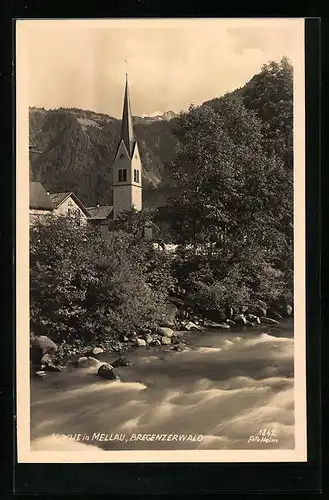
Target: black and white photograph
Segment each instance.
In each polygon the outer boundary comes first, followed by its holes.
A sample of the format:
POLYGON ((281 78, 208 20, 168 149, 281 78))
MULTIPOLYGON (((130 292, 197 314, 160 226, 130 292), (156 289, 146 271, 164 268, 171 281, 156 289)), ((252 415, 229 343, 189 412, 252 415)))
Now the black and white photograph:
POLYGON ((306 462, 305 287, 304 19, 192 19, 34 20, 16 20, 16 66, 17 358, 17 440, 18 462, 306 462))

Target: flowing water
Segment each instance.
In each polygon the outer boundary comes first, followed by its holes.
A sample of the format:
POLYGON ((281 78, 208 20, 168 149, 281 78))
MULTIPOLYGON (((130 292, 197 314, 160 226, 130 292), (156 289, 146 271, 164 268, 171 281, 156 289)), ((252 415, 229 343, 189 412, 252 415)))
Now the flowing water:
MULTIPOLYGON (((87 368, 68 368, 59 373, 50 373, 46 379, 33 379, 31 385, 31 450, 77 450, 92 446, 105 450, 167 449, 294 449, 294 439, 293 320, 288 320, 272 327, 260 326, 252 330, 190 332, 186 337, 191 349, 181 352, 169 350, 167 346, 152 350, 140 348, 126 356, 133 361, 133 366, 117 368, 121 381, 107 381, 97 377, 97 367, 87 368), (272 438, 260 441, 251 439, 262 429, 268 429, 272 438)), ((119 355, 104 355, 103 361, 113 362, 119 355)))

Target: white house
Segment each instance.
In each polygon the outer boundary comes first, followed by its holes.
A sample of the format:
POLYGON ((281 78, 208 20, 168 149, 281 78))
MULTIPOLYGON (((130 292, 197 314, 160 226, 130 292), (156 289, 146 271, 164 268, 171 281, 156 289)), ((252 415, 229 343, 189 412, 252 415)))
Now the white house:
POLYGON ((83 204, 73 192, 63 192, 61 193, 53 193, 49 195, 53 205, 54 211, 54 216, 61 216, 78 218, 80 220, 80 224, 86 224, 90 215, 87 209, 83 204))

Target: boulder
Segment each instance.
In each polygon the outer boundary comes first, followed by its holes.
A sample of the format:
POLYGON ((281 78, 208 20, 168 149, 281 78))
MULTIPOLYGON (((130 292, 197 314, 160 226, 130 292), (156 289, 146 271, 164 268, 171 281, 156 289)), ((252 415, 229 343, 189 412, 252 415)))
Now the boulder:
POLYGON ((173 303, 169 302, 168 301, 165 305, 165 311, 162 318, 162 326, 167 327, 171 327, 175 325, 176 317, 178 313, 178 309, 173 303))
POLYGON ((41 378, 43 378, 47 376, 46 372, 42 370, 40 370, 35 373, 36 377, 41 378))
POLYGON ((50 355, 51 354, 46 353, 41 357, 40 364, 41 370, 53 371, 57 371, 57 372, 61 371, 61 367, 55 364, 54 363, 50 355))
POLYGON ((223 329, 230 329, 230 325, 227 323, 218 323, 220 324, 216 324, 216 328, 223 329))
POLYGON ((163 336, 161 340, 161 344, 164 345, 170 345, 171 343, 171 338, 167 337, 168 336, 163 336))
POLYGON ((293 311, 293 310, 292 306, 288 304, 286 307, 286 312, 288 316, 292 316, 291 315, 293 311))
POLYGON ((30 356, 32 365, 36 367, 40 367, 42 357, 46 354, 53 354, 57 352, 57 346, 52 340, 45 336, 39 335, 31 337, 30 346, 30 356))
POLYGON ((99 364, 99 360, 95 359, 97 358, 83 356, 79 358, 78 358, 75 363, 75 366, 80 367, 85 367, 98 366, 99 364))
POLYGON ((248 321, 256 324, 260 324, 261 322, 259 317, 253 314, 248 314, 246 317, 248 321))
POLYGON ((261 322, 262 323, 270 325, 279 324, 279 322, 278 321, 271 318, 266 317, 262 317, 260 318, 261 322))
POLYGON ((100 366, 98 370, 97 375, 108 380, 119 380, 119 378, 116 374, 114 369, 113 366, 107 363, 105 363, 100 366))
POLYGON ((41 335, 37 335, 36 337, 35 335, 31 341, 32 347, 34 347, 39 348, 42 352, 42 354, 47 354, 45 353, 51 354, 55 353, 58 349, 56 344, 49 338, 46 336, 41 335))
POLYGON ((226 318, 226 323, 230 326, 234 326, 235 324, 236 323, 232 320, 228 318, 227 320, 226 318))
POLYGON ((124 367, 129 366, 133 364, 132 361, 127 359, 123 357, 121 357, 114 361, 111 366, 114 368, 120 367, 124 367))
POLYGON ((150 345, 155 346, 160 346, 161 344, 161 343, 160 339, 154 338, 151 343, 150 345))
POLYGON ((205 322, 204 325, 205 328, 210 329, 230 329, 230 328, 229 324, 225 323, 207 322, 205 322))
POLYGON ((136 341, 136 345, 140 347, 145 347, 147 345, 145 340, 141 338, 137 338, 136 341))
POLYGON ((183 326, 186 331, 201 331, 201 327, 197 325, 193 322, 189 321, 190 322, 183 323, 183 326))
POLYGON ((166 337, 170 338, 174 335, 174 331, 171 328, 167 327, 159 327, 158 329, 158 333, 163 336, 166 337))
POLYGON ((95 347, 92 349, 92 353, 95 357, 96 356, 104 352, 104 349, 100 347, 95 347))
POLYGON ((235 316, 234 316, 233 320, 234 320, 236 324, 245 325, 247 324, 247 320, 245 316, 243 315, 245 314, 239 314, 235 316))
POLYGON ((147 344, 150 344, 151 343, 153 339, 152 335, 148 334, 147 333, 144 337, 145 340, 147 344))

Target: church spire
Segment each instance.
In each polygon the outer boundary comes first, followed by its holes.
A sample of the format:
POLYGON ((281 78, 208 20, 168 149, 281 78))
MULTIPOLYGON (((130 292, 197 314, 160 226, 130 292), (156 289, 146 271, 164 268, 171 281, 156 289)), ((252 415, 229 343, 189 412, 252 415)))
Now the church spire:
POLYGON ((134 146, 135 140, 132 117, 131 112, 129 91, 128 82, 128 76, 126 72, 126 78, 125 93, 124 98, 122 119, 121 128, 121 140, 123 140, 130 156, 132 155, 134 146))

